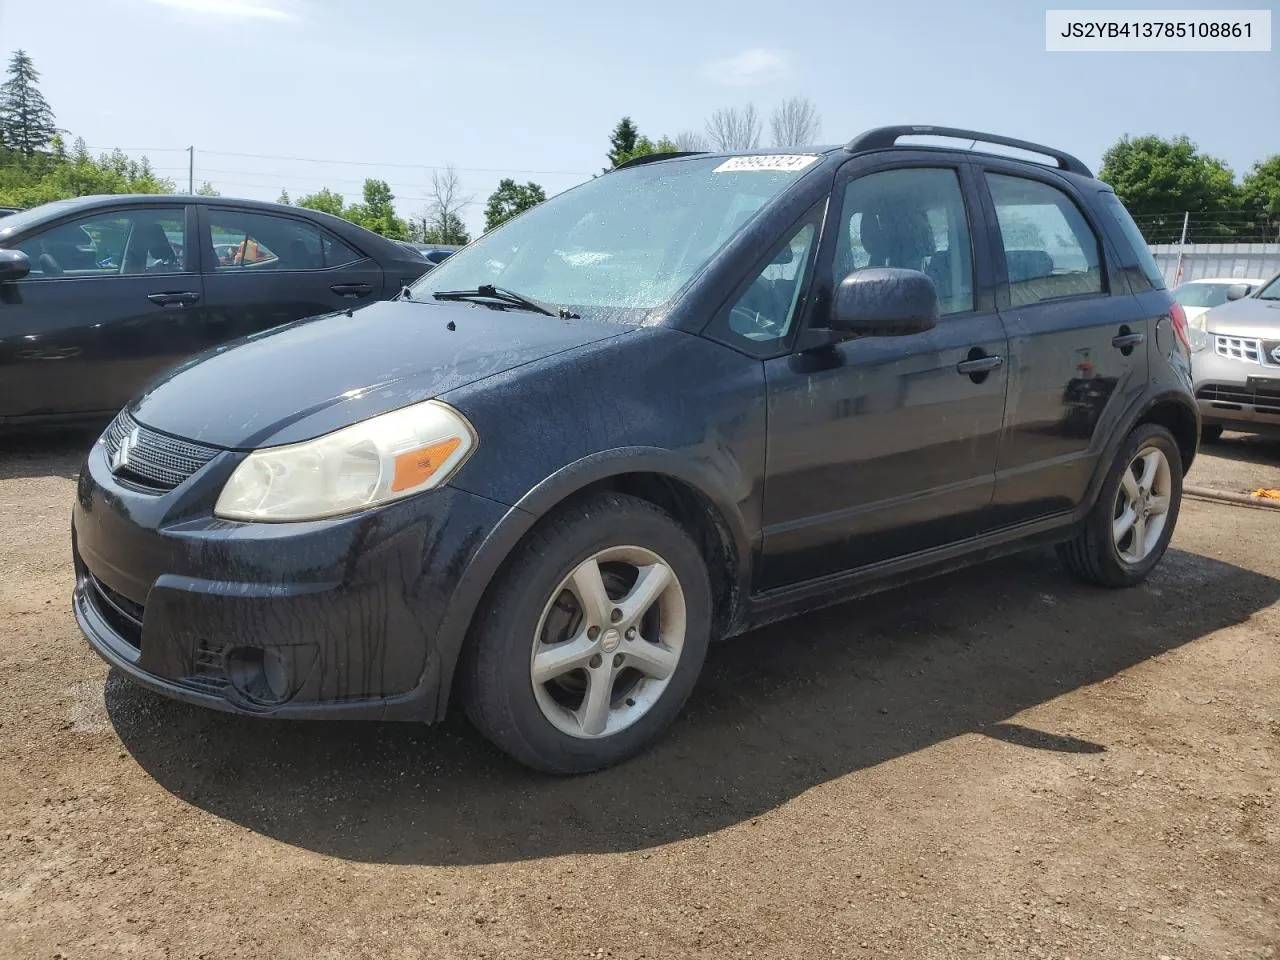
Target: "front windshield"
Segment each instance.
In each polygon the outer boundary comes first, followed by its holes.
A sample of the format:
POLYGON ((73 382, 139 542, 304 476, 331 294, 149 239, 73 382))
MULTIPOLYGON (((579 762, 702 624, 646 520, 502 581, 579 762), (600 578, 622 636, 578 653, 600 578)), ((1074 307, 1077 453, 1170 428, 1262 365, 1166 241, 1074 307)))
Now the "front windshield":
POLYGON ((643 165, 602 175, 545 202, 489 233, 423 276, 411 288, 412 299, 429 300, 435 292, 477 289, 480 285, 494 285, 598 319, 634 322, 675 295, 758 211, 817 162, 818 156, 702 157, 643 165))
POLYGON ((1227 294, 1231 284, 1195 283, 1188 283, 1177 288, 1172 295, 1182 306, 1195 307, 1214 307, 1227 302, 1227 294))
POLYGON ((1277 275, 1258 295, 1258 299, 1271 300, 1280 300, 1280 275, 1277 275))

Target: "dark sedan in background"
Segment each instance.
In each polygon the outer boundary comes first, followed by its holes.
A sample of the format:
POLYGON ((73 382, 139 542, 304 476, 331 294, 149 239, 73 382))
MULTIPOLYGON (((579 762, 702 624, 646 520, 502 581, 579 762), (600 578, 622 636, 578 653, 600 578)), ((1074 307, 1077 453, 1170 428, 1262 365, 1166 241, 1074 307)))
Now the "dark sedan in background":
POLYGON ((56 201, 0 219, 0 425, 109 418, 156 373, 206 349, 295 320, 391 298, 432 266, 402 246, 338 217, 298 207, 218 197, 163 196, 99 196, 56 201))

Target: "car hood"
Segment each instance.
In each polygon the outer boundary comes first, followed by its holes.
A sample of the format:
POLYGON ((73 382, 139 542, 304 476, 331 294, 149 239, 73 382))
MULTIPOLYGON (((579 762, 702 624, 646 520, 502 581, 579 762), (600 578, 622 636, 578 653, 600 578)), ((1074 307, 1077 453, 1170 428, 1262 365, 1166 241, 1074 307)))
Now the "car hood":
POLYGON ((1205 328, 1208 332, 1234 336, 1280 339, 1280 300, 1265 300, 1254 298, 1244 298, 1212 308, 1203 317, 1205 328))
POLYGON ((612 323, 554 318, 525 312, 459 304, 384 301, 356 310, 294 322, 208 351, 166 372, 129 405, 133 418, 153 429, 213 446, 240 449, 302 441, 399 407, 435 397, 458 387, 590 343, 625 334, 633 328, 612 323))

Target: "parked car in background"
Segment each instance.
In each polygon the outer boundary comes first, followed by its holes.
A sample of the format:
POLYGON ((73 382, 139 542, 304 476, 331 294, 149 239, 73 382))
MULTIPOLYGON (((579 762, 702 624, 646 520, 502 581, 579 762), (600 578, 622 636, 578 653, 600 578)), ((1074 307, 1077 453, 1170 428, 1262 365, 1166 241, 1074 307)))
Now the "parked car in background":
POLYGON ((1247 295, 1259 289, 1266 281, 1262 279, 1242 278, 1204 278, 1185 282, 1173 290, 1173 297, 1182 305, 1187 316, 1189 327, 1196 329, 1203 329, 1201 318, 1205 312, 1228 301, 1228 292, 1234 287, 1244 285, 1247 295))
POLYGON ((499 226, 425 275, 402 297, 356 314, 295 323, 175 369, 129 403, 87 455, 73 508, 74 614, 96 651, 124 673, 167 696, 246 715, 435 721, 455 702, 500 748, 539 770, 570 774, 608 766, 645 749, 674 718, 694 687, 711 639, 1009 551, 1053 543, 1074 576, 1108 588, 1135 586, 1151 574, 1170 541, 1199 435, 1184 317, 1125 207, 1078 159, 1051 148, 973 131, 891 126, 824 150, 645 156, 560 194, 499 226), (973 150, 899 143, 918 135, 988 142, 1044 155, 1044 164, 973 150))
POLYGON ((413 244, 416 250, 426 259, 433 264, 438 264, 447 259, 463 247, 459 246, 448 245, 413 244))
POLYGON ((1225 429, 1280 436, 1280 274, 1268 282, 1239 281, 1228 290, 1226 303, 1211 308, 1200 317, 1200 327, 1192 331, 1194 386, 1203 424, 1202 440, 1215 441, 1225 429))
POLYGON ((300 318, 355 307, 393 296, 429 269, 423 261, 395 243, 340 218, 298 207, 218 197, 148 196, 100 196, 53 202, 0 219, 0 424, 109 418, 157 372, 203 350, 300 318))

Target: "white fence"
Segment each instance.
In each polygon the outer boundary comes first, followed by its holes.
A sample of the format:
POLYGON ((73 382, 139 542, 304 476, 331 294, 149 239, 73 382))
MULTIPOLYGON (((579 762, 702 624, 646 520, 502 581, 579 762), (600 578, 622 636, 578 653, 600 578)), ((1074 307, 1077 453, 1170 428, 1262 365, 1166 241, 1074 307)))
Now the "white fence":
POLYGON ((1251 278, 1267 279, 1280 274, 1280 243, 1203 243, 1182 245, 1172 244, 1150 244, 1150 249, 1162 271, 1167 285, 1172 288, 1181 282, 1208 277, 1251 278), (1178 277, 1180 250, 1181 254, 1181 278, 1178 277))

